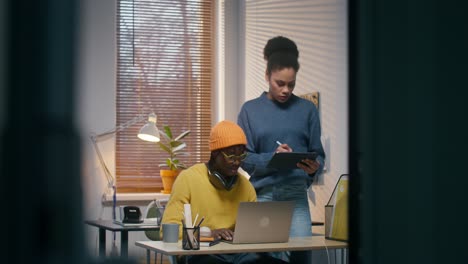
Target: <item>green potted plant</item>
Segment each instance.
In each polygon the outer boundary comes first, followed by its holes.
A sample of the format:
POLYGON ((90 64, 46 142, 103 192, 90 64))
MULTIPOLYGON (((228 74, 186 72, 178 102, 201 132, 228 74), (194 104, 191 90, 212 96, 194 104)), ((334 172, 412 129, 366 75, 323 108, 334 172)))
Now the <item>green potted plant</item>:
POLYGON ((190 134, 190 130, 184 131, 178 136, 174 138, 171 129, 168 125, 163 126, 164 131, 160 133, 162 135, 161 140, 158 144, 160 148, 169 154, 169 156, 163 164, 159 164, 160 168, 160 175, 162 179, 164 189, 161 193, 170 193, 172 189, 172 186, 176 178, 180 171, 188 167, 180 161, 178 157, 182 155, 188 155, 188 153, 182 151, 186 148, 186 143, 181 140, 190 134))

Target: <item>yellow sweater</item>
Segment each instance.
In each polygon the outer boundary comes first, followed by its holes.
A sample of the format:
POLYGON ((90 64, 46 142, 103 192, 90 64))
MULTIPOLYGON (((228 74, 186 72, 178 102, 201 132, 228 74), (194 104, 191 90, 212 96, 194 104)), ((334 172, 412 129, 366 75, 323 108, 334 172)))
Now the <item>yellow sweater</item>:
MULTIPOLYGON (((182 226, 183 213, 184 204, 188 203, 191 204, 192 214, 192 223, 198 213, 197 224, 204 216, 204 220, 201 226, 206 226, 212 229, 226 228, 234 230, 239 202, 250 201, 256 201, 256 195, 255 190, 247 178, 239 174, 236 184, 230 191, 217 189, 209 182, 207 167, 203 162, 190 167, 180 173, 174 183, 171 194, 164 213, 162 223, 177 223, 182 226)), ((182 234, 182 227, 179 230, 179 238, 182 234)))

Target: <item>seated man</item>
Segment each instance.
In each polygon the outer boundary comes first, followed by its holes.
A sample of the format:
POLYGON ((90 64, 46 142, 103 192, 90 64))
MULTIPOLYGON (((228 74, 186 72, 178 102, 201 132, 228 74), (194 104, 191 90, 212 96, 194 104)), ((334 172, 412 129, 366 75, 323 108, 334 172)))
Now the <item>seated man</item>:
MULTIPOLYGON (((246 177, 238 174, 240 163, 246 158, 246 137, 242 129, 235 123, 228 121, 221 121, 211 129, 209 145, 211 153, 210 160, 206 163, 196 164, 181 172, 174 183, 171 195, 163 216, 162 223, 177 223, 182 226, 184 204, 191 204, 192 218, 199 214, 198 222, 204 216, 203 226, 209 228, 212 236, 216 239, 232 240, 239 203, 246 201, 251 202, 256 201, 256 194, 254 188, 246 177)), ((266 254, 244 253, 237 254, 225 254, 190 256, 187 263, 285 263, 266 254)), ((181 227, 179 237, 183 236, 181 227)))

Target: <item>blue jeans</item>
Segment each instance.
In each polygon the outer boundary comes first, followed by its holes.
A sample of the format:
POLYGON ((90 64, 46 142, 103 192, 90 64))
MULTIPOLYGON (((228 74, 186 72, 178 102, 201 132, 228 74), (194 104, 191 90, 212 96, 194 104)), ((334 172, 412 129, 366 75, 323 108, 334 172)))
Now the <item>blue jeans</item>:
MULTIPOLYGON (((278 184, 267 186, 257 190, 257 201, 295 201, 295 205, 290 232, 290 237, 297 237, 312 236, 311 225, 312 221, 311 219, 308 201, 307 184, 303 178, 299 180, 295 181, 282 182, 278 184)), ((310 264, 312 260, 312 256, 311 251, 295 251, 291 252, 280 252, 274 253, 271 255, 292 263, 305 263, 310 264)))
POLYGON ((238 253, 236 254, 227 254, 205 255, 200 255, 188 256, 188 264, 287 264, 279 259, 273 257, 265 253, 238 253))

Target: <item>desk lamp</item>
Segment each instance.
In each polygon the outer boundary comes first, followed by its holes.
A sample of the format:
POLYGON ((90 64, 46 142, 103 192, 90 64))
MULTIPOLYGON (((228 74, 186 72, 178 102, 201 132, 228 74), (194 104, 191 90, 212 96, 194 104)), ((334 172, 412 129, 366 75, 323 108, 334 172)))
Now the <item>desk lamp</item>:
POLYGON ((108 188, 112 188, 113 192, 113 220, 116 220, 116 193, 115 178, 110 172, 104 161, 98 145, 98 142, 111 136, 118 132, 122 131, 135 124, 143 120, 148 117, 147 123, 139 130, 138 137, 143 140, 153 142, 160 142, 160 136, 158 128, 156 126, 157 117, 155 113, 151 111, 151 113, 140 114, 136 116, 132 119, 108 131, 101 134, 97 134, 93 133, 90 136, 92 142, 100 163, 104 171, 108 184, 108 188))

